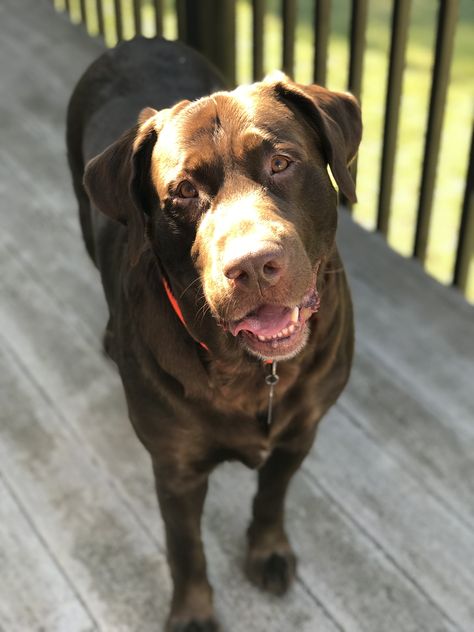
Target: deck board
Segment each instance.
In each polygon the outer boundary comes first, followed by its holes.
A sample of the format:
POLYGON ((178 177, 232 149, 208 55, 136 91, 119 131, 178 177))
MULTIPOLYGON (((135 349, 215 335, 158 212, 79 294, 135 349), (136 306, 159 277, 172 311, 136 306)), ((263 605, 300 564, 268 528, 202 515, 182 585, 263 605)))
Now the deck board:
MULTIPOLYGON (((0 179, 2 200, 0 242, 0 419, 0 543, 4 546, 0 561, 9 568, 0 580, 0 627, 1 631, 46 630, 150 631, 158 629, 165 617, 171 586, 165 560, 163 525, 158 514, 148 457, 131 430, 117 372, 100 351, 106 312, 97 273, 87 259, 81 239, 65 156, 64 121, 67 100, 77 78, 102 47, 53 11, 46 0, 5 0, 0 7, 2 73, 0 179)), ((429 279, 417 264, 390 252, 381 238, 366 233, 341 213, 339 241, 351 279, 357 319, 357 344, 353 375, 348 389, 323 423, 316 446, 292 485, 288 501, 288 529, 300 557, 297 583, 282 601, 260 593, 247 584, 241 573, 246 530, 255 475, 236 464, 224 465, 212 478, 204 519, 204 534, 211 579, 216 588, 216 607, 225 629, 243 632, 298 630, 305 632, 349 632, 470 630, 474 614, 470 596, 474 593, 474 462, 474 311, 459 294, 429 279)))
POLYGON ((10 488, 4 480, 0 479, 0 565, 2 569, 2 598, 0 602, 0 622, 2 630, 22 632, 26 630, 51 629, 78 632, 92 631, 96 629, 94 622, 76 594, 73 586, 64 575, 63 571, 32 524, 27 511, 19 505, 10 488))

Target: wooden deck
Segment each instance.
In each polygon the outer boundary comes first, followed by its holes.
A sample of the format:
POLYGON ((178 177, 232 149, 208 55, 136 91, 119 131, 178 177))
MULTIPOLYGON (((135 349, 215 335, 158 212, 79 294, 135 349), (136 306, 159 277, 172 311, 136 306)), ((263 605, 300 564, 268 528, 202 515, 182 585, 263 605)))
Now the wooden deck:
MULTIPOLYGON (((3 0, 0 6, 1 95, 0 100, 1 273, 0 330, 0 628, 1 632, 158 631, 165 619, 170 592, 161 521, 157 511, 149 460, 130 429, 119 379, 113 366, 102 356, 100 342, 106 315, 99 281, 81 242, 65 155, 64 126, 66 102, 76 79, 102 47, 52 11, 47 0, 3 0)), ((357 352, 350 386, 323 424, 317 444, 291 488, 288 503, 288 528, 300 559, 298 578, 293 591, 281 601, 257 592, 242 577, 244 538, 255 474, 238 465, 223 466, 213 477, 205 513, 204 529, 211 579, 216 589, 216 606, 225 630, 236 632, 410 632, 473 631, 474 623, 474 310, 455 292, 428 278, 417 265, 390 252, 379 237, 368 234, 342 217, 339 238, 351 280, 357 315, 357 352)))

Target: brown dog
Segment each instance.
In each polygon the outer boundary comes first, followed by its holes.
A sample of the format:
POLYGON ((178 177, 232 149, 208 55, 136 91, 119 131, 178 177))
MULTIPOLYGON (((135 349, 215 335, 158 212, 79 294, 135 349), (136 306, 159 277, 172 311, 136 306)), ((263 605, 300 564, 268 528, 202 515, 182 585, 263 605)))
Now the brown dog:
POLYGON ((360 109, 352 96, 294 83, 283 75, 229 92, 214 92, 223 86, 216 72, 196 53, 178 43, 138 38, 106 53, 88 69, 73 94, 68 111, 68 151, 87 249, 100 271, 110 312, 105 339, 107 350, 119 367, 135 432, 151 454, 159 503, 166 528, 168 555, 174 590, 167 630, 217 630, 200 533, 200 519, 210 471, 223 460, 237 459, 260 472, 248 534, 247 575, 260 587, 278 594, 285 592, 295 574, 295 558, 284 529, 284 496, 291 478, 312 445, 319 420, 337 398, 348 379, 353 349, 353 322, 350 296, 335 243, 337 197, 326 168, 328 164, 343 195, 355 201, 354 185, 347 168, 357 150, 361 134, 360 109))

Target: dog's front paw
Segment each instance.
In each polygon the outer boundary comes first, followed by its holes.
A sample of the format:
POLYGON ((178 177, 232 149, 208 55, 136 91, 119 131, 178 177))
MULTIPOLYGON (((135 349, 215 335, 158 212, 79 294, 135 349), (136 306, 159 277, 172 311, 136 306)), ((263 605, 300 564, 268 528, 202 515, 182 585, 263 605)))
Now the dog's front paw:
POLYGON ((279 596, 286 593, 295 577, 296 569, 296 557, 292 551, 288 546, 288 550, 262 553, 257 550, 249 551, 246 562, 245 570, 250 581, 262 589, 279 596))
POLYGON ((199 620, 194 618, 188 619, 180 619, 172 617, 169 621, 166 628, 166 632, 218 632, 220 628, 218 623, 213 617, 203 620, 199 620))

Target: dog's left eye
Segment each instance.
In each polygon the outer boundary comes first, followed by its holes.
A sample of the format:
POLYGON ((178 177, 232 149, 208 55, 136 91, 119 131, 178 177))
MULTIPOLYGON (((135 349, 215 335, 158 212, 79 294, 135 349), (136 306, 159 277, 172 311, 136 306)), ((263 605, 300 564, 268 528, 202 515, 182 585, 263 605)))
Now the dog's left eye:
POLYGON ((282 155, 277 155, 272 158, 271 163, 271 169, 272 173, 279 173, 285 171, 289 167, 290 163, 289 159, 282 155))
POLYGON ((198 197, 198 193, 195 187, 189 181, 185 180, 179 184, 177 188, 176 193, 178 197, 187 199, 194 198, 198 197))

